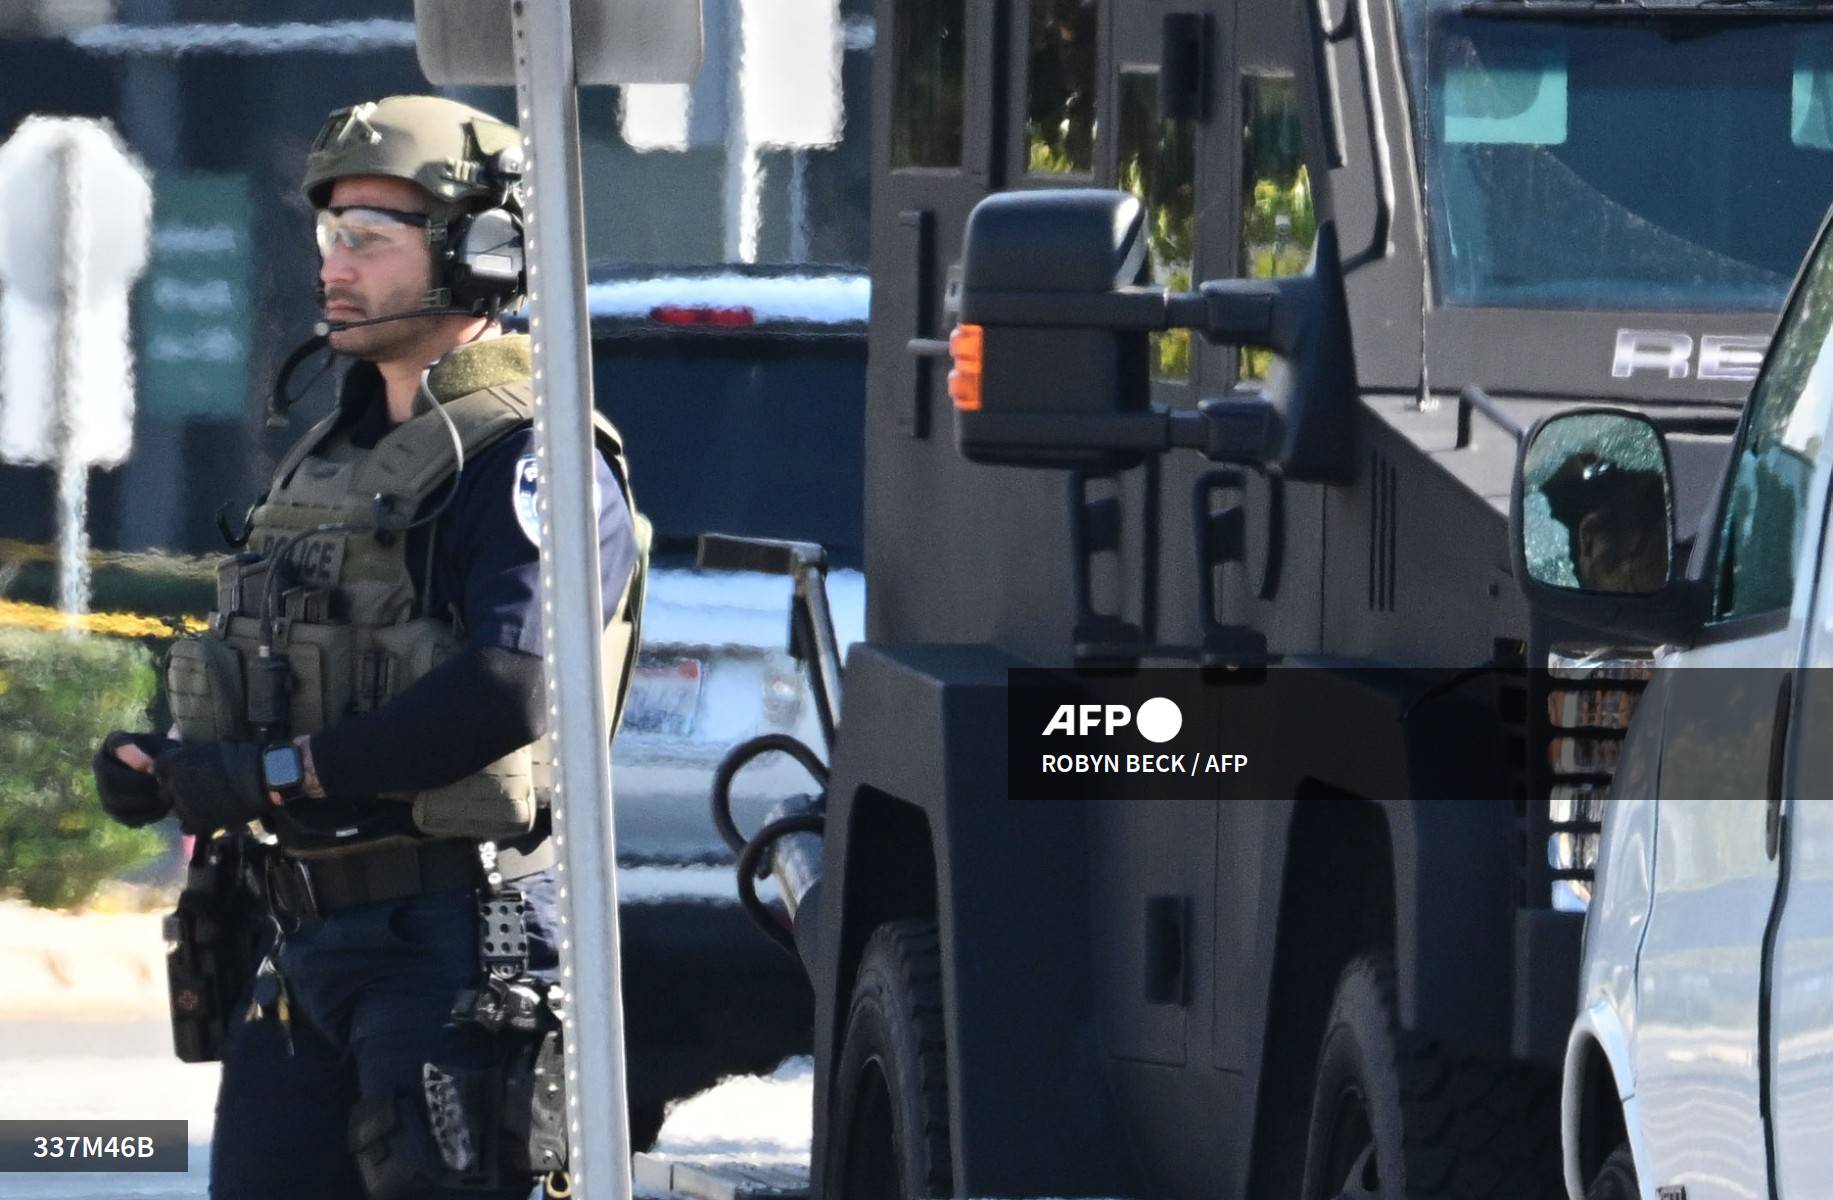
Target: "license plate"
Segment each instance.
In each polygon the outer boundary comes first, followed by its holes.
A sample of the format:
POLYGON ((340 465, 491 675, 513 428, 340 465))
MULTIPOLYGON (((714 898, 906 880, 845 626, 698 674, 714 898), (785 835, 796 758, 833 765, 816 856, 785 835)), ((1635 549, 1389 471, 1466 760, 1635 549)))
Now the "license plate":
POLYGON ((661 662, 639 662, 633 676, 623 718, 623 729, 632 732, 687 737, 693 733, 705 665, 700 660, 688 658, 661 662))

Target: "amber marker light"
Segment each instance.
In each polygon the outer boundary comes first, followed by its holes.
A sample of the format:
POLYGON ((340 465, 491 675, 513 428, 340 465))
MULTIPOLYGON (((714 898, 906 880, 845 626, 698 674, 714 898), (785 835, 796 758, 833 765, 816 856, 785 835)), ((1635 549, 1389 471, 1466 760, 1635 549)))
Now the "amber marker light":
POLYGON ((982 406, 983 327, 973 324, 956 325, 949 338, 949 347, 954 366, 948 377, 948 391, 956 409, 963 412, 979 412, 982 406))

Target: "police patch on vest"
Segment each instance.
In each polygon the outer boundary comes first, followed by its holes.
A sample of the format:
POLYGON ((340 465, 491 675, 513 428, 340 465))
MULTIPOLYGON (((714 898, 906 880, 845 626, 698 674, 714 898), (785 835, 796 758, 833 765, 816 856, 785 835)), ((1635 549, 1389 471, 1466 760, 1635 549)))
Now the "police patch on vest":
POLYGON ((287 560, 300 582, 316 586, 335 586, 340 581, 346 543, 342 538, 314 536, 295 541, 294 536, 287 530, 271 530, 258 533, 250 542, 250 547, 264 558, 270 557, 291 543, 291 549, 287 551, 287 560))
POLYGON ((513 501, 517 520, 526 537, 536 546, 540 546, 540 523, 538 509, 538 466, 535 454, 531 452, 524 455, 519 460, 515 474, 513 501))

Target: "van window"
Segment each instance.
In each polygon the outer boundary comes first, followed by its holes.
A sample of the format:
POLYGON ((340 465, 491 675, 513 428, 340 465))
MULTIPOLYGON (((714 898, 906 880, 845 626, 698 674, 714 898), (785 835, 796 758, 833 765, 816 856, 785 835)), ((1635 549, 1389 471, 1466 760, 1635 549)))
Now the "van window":
MULTIPOLYGON (((1246 278, 1263 279, 1300 274, 1309 262, 1317 227, 1309 176, 1304 160, 1300 108, 1295 80, 1290 74, 1252 74, 1245 77, 1243 89, 1243 153, 1241 225, 1241 273, 1246 278)), ((1248 346, 1241 352, 1240 378, 1245 382, 1264 381, 1272 360, 1272 351, 1248 346)))
MULTIPOLYGON (((1119 83, 1119 184, 1147 205, 1147 236, 1152 282, 1179 292, 1192 288, 1195 232, 1195 157, 1191 122, 1161 117, 1156 70, 1124 70, 1119 83)), ((1191 335, 1188 329, 1175 329, 1152 335, 1150 359, 1154 378, 1185 382, 1191 377, 1191 335)))
POLYGON ((892 105, 890 154, 892 167, 959 167, 962 160, 965 19, 964 0, 895 0, 892 55, 895 78, 892 105))
POLYGON ((1030 16, 1026 106, 1027 171, 1044 174, 1091 174, 1094 167, 1097 77, 1097 8, 1095 0, 1033 0, 1030 16))
POLYGON ((1820 510, 1813 502, 1820 491, 1812 483, 1833 403, 1833 242, 1824 239, 1774 342, 1770 360, 1750 399, 1751 415, 1737 457, 1720 540, 1715 610, 1722 619, 1787 608, 1792 600, 1796 567, 1808 518, 1820 510))

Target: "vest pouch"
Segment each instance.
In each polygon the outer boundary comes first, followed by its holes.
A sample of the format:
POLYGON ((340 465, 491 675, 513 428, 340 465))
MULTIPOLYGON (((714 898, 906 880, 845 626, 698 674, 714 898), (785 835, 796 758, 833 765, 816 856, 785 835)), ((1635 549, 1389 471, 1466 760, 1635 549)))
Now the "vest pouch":
POLYGON ((462 644, 449 622, 430 618, 419 618, 392 625, 376 627, 367 631, 370 648, 358 665, 359 706, 366 709, 377 706, 401 692, 462 649, 462 644))
MULTIPOLYGON (((278 624, 273 652, 286 658, 290 674, 288 737, 316 733, 352 712, 356 703, 352 665, 352 629, 348 625, 285 620, 278 624)), ((238 652, 238 684, 244 687, 241 665, 257 657, 262 624, 256 617, 231 617, 225 624, 224 640, 232 652, 238 652)))
POLYGON ((416 828, 430 836, 496 840, 522 835, 534 829, 537 807, 533 778, 531 749, 523 746, 474 774, 444 787, 412 795, 412 818, 416 828))
POLYGON ((246 707, 241 658, 235 647, 212 633, 175 640, 168 654, 165 673, 169 705, 182 741, 244 740, 246 707))
POLYGON ((291 731, 294 736, 315 733, 335 724, 356 710, 357 704, 354 676, 352 628, 348 625, 294 622, 287 625, 284 652, 293 677, 291 731))
MULTIPOLYGON (((431 836, 491 840, 517 836, 534 828, 537 807, 531 748, 524 746, 466 778, 447 786, 397 798, 411 801, 413 825, 420 831, 431 836)), ((451 624, 429 617, 370 630, 372 648, 379 653, 386 676, 376 688, 382 700, 392 697, 460 651, 463 646, 451 624)))

